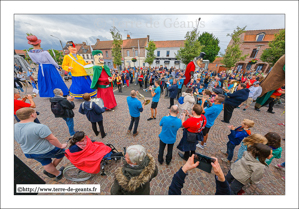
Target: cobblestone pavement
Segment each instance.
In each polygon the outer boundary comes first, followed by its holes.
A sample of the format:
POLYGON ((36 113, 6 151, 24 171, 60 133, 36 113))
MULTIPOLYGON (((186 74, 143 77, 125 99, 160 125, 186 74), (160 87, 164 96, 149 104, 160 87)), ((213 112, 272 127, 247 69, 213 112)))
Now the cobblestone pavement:
MULTIPOLYGON (((144 112, 142 113, 138 129, 139 135, 135 138, 131 135, 126 134, 129 124, 130 118, 126 98, 131 89, 136 89, 136 85, 132 85, 128 88, 124 86, 124 93, 115 96, 118 105, 114 110, 103 114, 104 120, 104 127, 108 135, 102 140, 100 136, 96 137, 91 128, 91 124, 87 119, 85 115, 81 115, 78 111, 81 101, 75 99, 75 131, 83 131, 93 140, 101 141, 104 143, 110 143, 120 150, 131 145, 139 144, 145 147, 155 158, 158 165, 159 172, 156 178, 151 181, 151 195, 166 195, 173 176, 185 162, 178 155, 178 149, 176 148, 182 136, 182 130, 178 130, 177 139, 174 147, 172 163, 169 166, 165 164, 161 165, 157 162, 159 140, 158 136, 161 130, 159 123, 162 117, 168 114, 169 99, 164 99, 163 94, 159 102, 158 109, 157 120, 147 121, 150 115, 150 105, 146 106, 144 112)), ((252 130, 252 133, 259 133, 263 135, 270 131, 274 131, 280 134, 283 139, 285 136, 285 127, 277 124, 285 122, 283 113, 284 109, 284 105, 276 105, 274 108, 275 114, 270 114, 266 112, 267 108, 263 107, 260 112, 255 111, 252 106, 245 112, 240 109, 235 109, 231 120, 231 124, 238 126, 245 117, 255 121, 255 126, 252 130)), ((117 167, 122 166, 122 161, 112 162, 106 167, 107 176, 96 175, 88 181, 79 183, 72 182, 64 178, 58 182, 45 176, 42 172, 44 168, 37 161, 26 158, 22 152, 19 145, 15 141, 15 154, 35 172, 45 180, 47 184, 101 184, 101 194, 110 194, 110 189, 114 179, 114 173, 117 167)), ((258 185, 245 186, 246 195, 285 195, 285 183, 282 179, 284 172, 276 169, 274 165, 285 161, 285 141, 282 139, 282 145, 283 151, 281 159, 274 159, 272 163, 266 170, 263 178, 258 185)), ((209 136, 207 147, 203 150, 197 148, 197 152, 209 156, 214 156, 218 158, 225 175, 230 168, 229 164, 222 162, 221 158, 225 156, 219 151, 226 148, 226 144, 228 140, 227 136, 230 132, 227 124, 222 123, 223 115, 223 110, 211 130, 209 136)), ((211 195, 215 194, 215 182, 214 175, 202 171, 198 169, 193 169, 186 178, 182 194, 189 195, 211 195)), ((66 142, 69 138, 69 134, 67 126, 64 120, 59 118, 55 118, 50 109, 50 105, 49 98, 42 98, 38 97, 33 99, 36 103, 37 109, 40 113, 38 117, 42 124, 46 124, 57 138, 62 142, 66 142)), ((62 166, 66 166, 71 164, 65 157, 58 167, 62 166)), ((235 150, 233 161, 237 159, 238 146, 235 150)), ((71 81, 65 83, 70 87, 71 81)), ((29 88, 27 92, 32 92, 29 88)))

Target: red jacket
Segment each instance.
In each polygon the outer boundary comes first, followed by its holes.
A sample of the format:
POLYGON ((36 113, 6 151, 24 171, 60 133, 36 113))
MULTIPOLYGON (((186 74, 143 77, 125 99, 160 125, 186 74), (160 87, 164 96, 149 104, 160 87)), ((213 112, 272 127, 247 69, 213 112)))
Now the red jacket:
POLYGON ((100 172, 100 167, 101 161, 105 155, 111 152, 111 148, 107 146, 101 142, 91 142, 90 138, 86 135, 87 141, 86 147, 82 150, 78 152, 72 153, 67 148, 65 155, 70 161, 71 163, 79 169, 84 171, 88 173, 96 174, 100 172))
POLYGON ((189 82, 191 78, 191 72, 194 72, 195 70, 195 65, 193 61, 192 61, 187 65, 185 73, 186 80, 185 78, 184 82, 185 87, 189 82))

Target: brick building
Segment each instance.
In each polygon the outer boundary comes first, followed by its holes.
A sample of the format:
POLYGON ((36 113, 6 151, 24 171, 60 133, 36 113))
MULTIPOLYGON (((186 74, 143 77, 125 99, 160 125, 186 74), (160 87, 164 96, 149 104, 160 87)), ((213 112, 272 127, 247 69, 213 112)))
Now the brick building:
POLYGON ((77 53, 79 55, 83 57, 83 58, 86 62, 91 61, 93 64, 94 62, 92 55, 92 50, 94 46, 95 45, 91 45, 91 46, 86 44, 86 42, 83 42, 80 48, 77 53))
MULTIPOLYGON (((136 67, 141 66, 139 67, 145 66, 145 55, 146 57, 145 47, 147 46, 149 39, 149 35, 145 38, 141 38, 131 39, 130 35, 127 35, 127 39, 123 40, 122 50, 121 50, 123 61, 124 61, 123 66, 126 67, 133 67, 134 63, 132 62, 132 58, 136 58, 138 62, 134 62, 136 67), (140 54, 138 54, 138 53, 138 44, 139 42, 140 54)), ((108 66, 110 67, 108 64, 109 62, 113 63, 112 50, 112 46, 113 42, 112 40, 108 41, 100 41, 100 39, 97 39, 97 41, 93 49, 96 50, 101 50, 103 53, 104 59, 106 60, 108 66)))
MULTIPOLYGON (((240 61, 236 63, 235 67, 238 71, 243 70, 255 69, 256 70, 262 70, 262 72, 268 73, 270 69, 271 68, 267 62, 263 62, 260 58, 264 50, 265 50, 270 47, 269 46, 269 42, 274 40, 275 36, 275 34, 278 34, 280 30, 284 30, 282 29, 267 29, 263 30, 249 30, 244 32, 240 37, 242 42, 244 42, 240 45, 240 49, 243 51, 242 55, 248 54, 248 55, 244 61, 240 61), (249 62, 254 59, 258 59, 258 61, 254 64, 253 64, 249 62)), ((231 40, 228 46, 232 45, 232 40, 231 40)))

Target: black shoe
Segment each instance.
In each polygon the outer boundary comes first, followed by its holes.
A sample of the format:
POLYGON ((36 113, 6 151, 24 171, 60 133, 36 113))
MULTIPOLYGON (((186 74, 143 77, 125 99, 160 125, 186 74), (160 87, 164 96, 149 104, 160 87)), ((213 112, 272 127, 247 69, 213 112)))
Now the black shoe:
POLYGON ((275 112, 271 111, 273 112, 267 111, 269 113, 275 114, 275 112))
POLYGON ((56 176, 50 173, 45 170, 43 170, 43 173, 50 178, 55 178, 56 176))
POLYGON ((172 107, 169 107, 166 109, 170 109, 172 107))
POLYGON ((155 119, 156 119, 156 117, 152 118, 155 119))
POLYGON ((98 136, 100 132, 98 132, 94 134, 96 135, 97 136, 98 136))
POLYGON ((256 108, 255 109, 256 111, 260 111, 260 109, 256 108))
POLYGON ((230 123, 223 120, 221 120, 221 122, 228 123, 230 123))
POLYGON ((171 162, 166 162, 166 165, 169 165, 170 163, 171 162))
POLYGON ((153 120, 155 118, 148 118, 147 121, 153 120))
POLYGON ((106 137, 107 135, 107 133, 105 133, 105 134, 102 138, 102 139, 106 137))
POLYGON ((63 173, 64 167, 62 167, 58 170, 62 172, 61 173, 60 175, 56 176, 56 180, 61 180, 63 176, 63 173))
POLYGON ((163 164, 163 160, 162 162, 158 161, 161 166, 163 164))
POLYGON ((183 154, 179 152, 178 151, 178 155, 184 160, 186 161, 189 160, 185 158, 184 155, 185 154, 183 154))

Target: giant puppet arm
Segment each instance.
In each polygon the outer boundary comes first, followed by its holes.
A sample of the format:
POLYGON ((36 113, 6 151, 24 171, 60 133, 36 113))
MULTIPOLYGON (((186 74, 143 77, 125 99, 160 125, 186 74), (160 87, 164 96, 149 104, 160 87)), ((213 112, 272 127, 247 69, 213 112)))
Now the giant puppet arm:
POLYGON ((191 77, 194 73, 195 69, 195 65, 192 60, 187 66, 186 68, 185 75, 186 79, 184 81, 184 85, 187 85, 190 81, 191 77), (193 74, 190 73, 192 72, 193 74))

